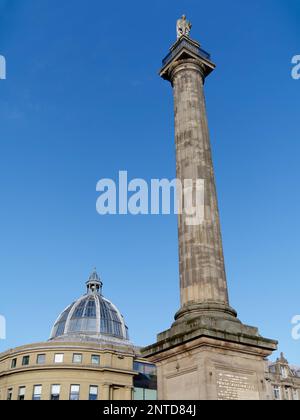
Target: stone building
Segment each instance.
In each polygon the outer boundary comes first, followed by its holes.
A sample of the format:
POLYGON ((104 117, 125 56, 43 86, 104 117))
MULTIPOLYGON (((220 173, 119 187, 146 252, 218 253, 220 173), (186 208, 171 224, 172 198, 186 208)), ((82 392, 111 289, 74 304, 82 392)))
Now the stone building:
POLYGON ((95 270, 87 282, 87 292, 81 297, 66 308, 58 317, 52 329, 50 340, 46 342, 31 344, 13 349, 0 354, 0 400, 121 400, 151 400, 156 399, 156 367, 142 358, 139 349, 129 341, 128 330, 123 317, 115 305, 105 298, 102 293, 102 283, 95 270))
POLYGON ((281 357, 277 359, 275 363, 268 363, 268 371, 267 380, 270 391, 271 399, 276 400, 300 400, 300 367, 296 367, 290 366, 287 360, 281 352, 281 357))

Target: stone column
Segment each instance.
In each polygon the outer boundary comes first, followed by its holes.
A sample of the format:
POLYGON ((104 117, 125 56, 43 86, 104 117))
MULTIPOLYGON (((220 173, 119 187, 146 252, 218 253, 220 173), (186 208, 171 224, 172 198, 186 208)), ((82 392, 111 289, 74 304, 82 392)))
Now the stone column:
MULTIPOLYGON (((159 397, 168 400, 262 399, 266 398, 266 388, 262 386, 265 376, 265 358, 278 348, 276 341, 261 337, 256 327, 245 325, 237 318, 237 313, 229 305, 216 192, 203 87, 206 76, 214 70, 215 66, 210 59, 210 55, 201 49, 199 43, 183 35, 171 48, 170 52, 164 60, 160 75, 172 84, 174 93, 177 176, 184 185, 184 180, 193 180, 194 188, 198 179, 204 180, 204 217, 202 222, 192 225, 184 213, 179 216, 179 250, 181 307, 171 328, 158 334, 156 343, 142 349, 142 355, 157 364, 159 397)), ((186 20, 184 16, 179 22, 182 26, 186 20)))
POLYGON ((101 400, 111 400, 111 384, 105 383, 101 386, 101 388, 100 392, 101 392, 100 396, 101 400))
POLYGON ((129 400, 133 400, 133 387, 131 386, 125 386, 124 391, 124 400, 131 401, 129 400))
POLYGON ((194 183, 194 193, 197 179, 204 179, 204 221, 201 225, 191 226, 187 225, 185 212, 179 216, 179 250, 181 305, 184 306, 196 303, 217 302, 228 304, 228 296, 225 271, 218 209, 214 175, 208 129, 204 94, 203 87, 205 75, 204 70, 199 60, 187 58, 175 62, 170 73, 170 79, 172 83, 174 92, 177 177, 182 183, 187 179, 192 179, 194 183))
POLYGON ((179 217, 179 256, 181 309, 176 315, 176 319, 180 318, 185 315, 197 312, 224 312, 231 316, 236 317, 236 312, 229 307, 229 303, 222 244, 217 198, 208 127, 204 91, 204 83, 206 76, 214 70, 215 66, 210 60, 209 55, 202 50, 197 42, 183 36, 171 49, 171 52, 159 75, 172 83, 174 98, 176 155, 177 177, 184 187, 185 180, 193 180, 193 197, 195 206, 196 180, 204 180, 204 221, 195 225, 188 223, 189 218, 186 213, 185 196, 183 196, 183 212, 179 217))

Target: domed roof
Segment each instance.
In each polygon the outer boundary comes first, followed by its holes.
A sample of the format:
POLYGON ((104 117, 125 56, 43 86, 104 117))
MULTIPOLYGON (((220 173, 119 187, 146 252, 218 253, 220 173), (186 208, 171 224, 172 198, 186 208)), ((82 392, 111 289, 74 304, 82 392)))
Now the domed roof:
POLYGON ((58 317, 54 325, 51 333, 50 340, 65 341, 69 339, 76 341, 79 339, 81 341, 90 339, 100 341, 120 341, 124 342, 129 340, 128 329, 120 312, 111 302, 102 296, 102 288, 103 284, 100 279, 96 271, 94 271, 89 278, 86 284, 87 288, 87 293, 67 307, 58 317))

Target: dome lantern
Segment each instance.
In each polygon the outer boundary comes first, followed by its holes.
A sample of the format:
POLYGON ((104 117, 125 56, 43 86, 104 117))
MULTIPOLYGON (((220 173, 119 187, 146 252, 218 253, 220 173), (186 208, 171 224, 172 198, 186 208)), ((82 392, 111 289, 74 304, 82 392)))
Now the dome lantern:
POLYGON ((102 290, 103 284, 95 268, 91 275, 86 283, 87 289, 87 293, 90 294, 95 293, 100 293, 98 294, 102 295, 102 290))

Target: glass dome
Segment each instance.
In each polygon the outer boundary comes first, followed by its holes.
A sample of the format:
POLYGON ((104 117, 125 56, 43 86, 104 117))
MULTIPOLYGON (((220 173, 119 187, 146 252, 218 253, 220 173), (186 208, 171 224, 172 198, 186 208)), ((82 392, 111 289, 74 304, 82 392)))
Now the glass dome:
POLYGON ((68 339, 73 339, 78 336, 80 339, 89 338, 101 340, 114 339, 120 341, 129 341, 128 329, 120 312, 111 302, 102 296, 102 283, 96 271, 94 271, 87 282, 87 293, 67 307, 58 317, 52 329, 50 340, 68 339))

